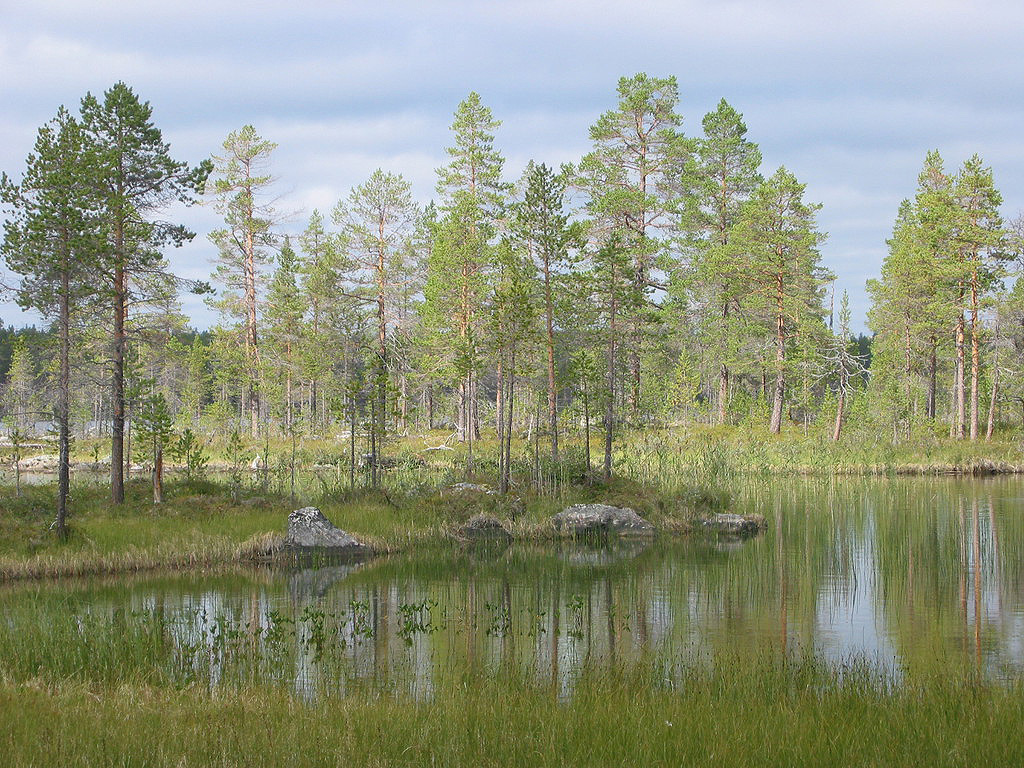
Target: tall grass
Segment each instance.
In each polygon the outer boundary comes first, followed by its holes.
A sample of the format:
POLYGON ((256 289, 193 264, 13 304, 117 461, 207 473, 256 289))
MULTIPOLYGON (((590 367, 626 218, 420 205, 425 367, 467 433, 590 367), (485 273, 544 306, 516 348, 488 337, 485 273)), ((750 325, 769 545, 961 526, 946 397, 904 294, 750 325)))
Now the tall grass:
POLYGON ((11 765, 289 766, 546 766, 775 765, 798 766, 845 765, 947 766, 1019 764, 1024 713, 1021 686, 992 686, 970 678, 924 678, 894 686, 892 680, 855 661, 837 671, 811 658, 793 661, 723 659, 714 669, 691 667, 670 683, 656 666, 601 668, 585 673, 571 697, 561 697, 556 687, 516 674, 489 678, 469 673, 445 679, 430 700, 415 700, 398 693, 362 691, 323 698, 310 705, 280 689, 259 687, 210 692, 198 685, 179 690, 158 685, 103 685, 70 681, 54 685, 40 680, 0 682, 0 751, 11 765))

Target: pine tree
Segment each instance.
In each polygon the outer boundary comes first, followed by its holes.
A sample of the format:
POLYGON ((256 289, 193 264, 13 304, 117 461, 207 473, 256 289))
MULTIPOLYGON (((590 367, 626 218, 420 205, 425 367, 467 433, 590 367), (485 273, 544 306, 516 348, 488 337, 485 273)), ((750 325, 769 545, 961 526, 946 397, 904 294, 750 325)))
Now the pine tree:
POLYGON ((54 119, 39 130, 33 153, 29 155, 21 182, 17 186, 3 174, 0 183, 3 203, 10 215, 4 225, 3 256, 12 271, 23 277, 16 293, 21 307, 37 309, 44 317, 54 319, 59 340, 57 393, 54 414, 58 429, 59 455, 56 524, 58 537, 67 538, 66 521, 70 482, 71 354, 72 329, 89 297, 93 295, 101 251, 99 214, 105 201, 97 195, 97 160, 80 124, 62 107, 54 119))
POLYGON ((211 401, 213 376, 208 348, 198 333, 184 352, 184 372, 179 396, 181 404, 180 420, 184 425, 194 427, 198 425, 203 413, 203 408, 211 401))
POLYGON ((154 504, 163 503, 163 455, 174 437, 172 417, 163 393, 155 392, 142 399, 136 419, 139 442, 151 452, 152 464, 151 472, 154 504))
POLYGON ((14 428, 25 434, 36 420, 39 412, 35 365, 30 352, 23 338, 17 338, 14 344, 6 381, 0 397, 0 405, 7 421, 14 428))
POLYGON ((270 260, 266 249, 275 242, 271 228, 274 221, 274 210, 260 198, 272 182, 272 176, 262 173, 277 145, 260 137, 253 126, 247 125, 228 135, 223 144, 223 154, 214 158, 214 171, 206 192, 214 197, 214 207, 224 218, 226 227, 210 233, 209 238, 218 248, 218 262, 214 278, 228 289, 217 306, 224 315, 238 319, 245 356, 243 401, 241 410, 249 415, 251 434, 258 435, 260 419, 260 381, 261 367, 259 321, 259 292, 263 278, 261 270, 270 260))
MULTIPOLYGON (((631 257, 634 288, 650 302, 655 288, 664 288, 664 281, 656 278, 656 267, 667 258, 668 239, 656 236, 657 231, 675 223, 680 205, 677 181, 691 146, 679 130, 682 119, 675 111, 678 103, 678 87, 675 78, 654 78, 642 73, 629 78, 620 78, 618 85, 619 102, 616 108, 602 114, 589 131, 595 148, 580 162, 575 182, 587 195, 587 210, 593 221, 592 240, 597 244, 606 243, 614 232, 621 246, 631 257)), ((630 403, 635 416, 640 405, 642 343, 654 317, 639 305, 625 323, 629 330, 630 403)))
POLYGON ((411 187, 401 176, 377 169, 365 183, 353 188, 348 198, 337 205, 333 214, 334 222, 341 227, 340 236, 349 260, 349 268, 344 270, 343 278, 351 287, 350 294, 368 305, 372 313, 374 361, 375 417, 371 429, 374 446, 371 476, 374 487, 379 483, 379 457, 386 435, 388 418, 387 393, 395 363, 393 330, 397 322, 404 286, 417 265, 409 262, 411 240, 415 233, 420 212, 412 198, 411 187))
POLYGON ((511 475, 511 452, 517 373, 528 354, 528 345, 537 339, 537 312, 535 308, 537 289, 532 266, 508 239, 501 242, 495 252, 496 272, 494 285, 489 304, 490 326, 488 335, 500 361, 499 393, 497 418, 499 445, 499 493, 508 493, 511 475))
POLYGON ((741 347, 747 333, 741 312, 741 303, 748 287, 742 283, 740 264, 723 249, 738 218, 741 207, 762 180, 759 171, 762 156, 757 146, 746 139, 747 129, 740 114, 722 98, 716 110, 703 117, 704 136, 695 142, 695 150, 686 168, 682 182, 686 192, 682 225, 694 254, 693 271, 684 274, 691 275, 690 293, 702 311, 702 340, 705 346, 718 360, 717 422, 721 424, 726 420, 733 371, 739 360, 741 347))
POLYGON ((276 382, 268 388, 276 390, 284 432, 289 434, 295 420, 293 384, 300 370, 299 347, 302 340, 302 321, 307 309, 307 298, 298 290, 298 278, 301 266, 287 236, 278 254, 278 266, 271 279, 265 305, 266 348, 270 382, 276 382))
POLYGON ((633 255, 622 245, 617 235, 613 235, 610 239, 592 254, 586 283, 597 312, 601 341, 605 349, 605 377, 603 397, 604 411, 604 447, 603 476, 606 481, 612 476, 612 448, 616 422, 616 395, 621 364, 620 353, 624 319, 629 317, 643 301, 643 293, 635 279, 633 255))
POLYGON ((322 215, 314 210, 304 231, 298 238, 304 257, 300 262, 300 287, 309 305, 308 317, 304 329, 304 341, 301 356, 303 373, 308 382, 309 393, 307 423, 315 431, 325 425, 327 416, 319 401, 324 397, 323 386, 331 371, 330 357, 323 354, 323 349, 337 340, 331 338, 329 320, 336 306, 340 281, 339 269, 340 261, 336 237, 326 231, 322 215))
POLYGON ((988 304, 991 292, 998 287, 1006 273, 1004 264, 1011 256, 1003 249, 1005 236, 999 209, 1003 197, 994 187, 992 169, 984 167, 980 156, 974 155, 962 167, 955 180, 954 194, 959 210, 958 225, 955 238, 963 274, 960 281, 964 286, 965 309, 968 313, 971 344, 971 370, 969 412, 969 435, 971 440, 977 440, 979 415, 980 343, 981 330, 979 316, 981 309, 988 304))
POLYGON ((797 333, 810 334, 820 330, 822 314, 821 288, 828 276, 819 263, 820 257, 817 248, 825 237, 816 228, 815 213, 821 205, 804 203, 804 188, 789 171, 781 167, 773 176, 758 186, 748 202, 743 205, 737 224, 726 245, 722 246, 728 257, 744 259, 743 279, 750 287, 752 308, 769 334, 774 348, 774 371, 773 402, 770 428, 773 433, 780 433, 787 380, 787 349, 797 333))
POLYGON ((450 330, 444 327, 453 321, 458 340, 455 356, 458 360, 459 383, 458 430, 462 440, 479 438, 479 422, 477 402, 481 302, 486 295, 486 276, 489 266, 491 245, 508 189, 502 178, 504 159, 494 147, 494 133, 500 125, 477 93, 472 92, 457 108, 451 128, 455 144, 447 149, 451 162, 438 170, 437 192, 441 195, 443 216, 435 232, 425 296, 436 331, 443 334, 450 330))
POLYGON ((120 505, 124 498, 125 361, 127 352, 127 311, 132 300, 132 281, 145 274, 165 271, 166 265, 159 249, 168 244, 179 246, 195 236, 185 226, 158 219, 156 215, 174 204, 193 204, 211 168, 206 161, 191 169, 186 163, 172 159, 169 146, 152 120, 152 108, 121 81, 104 93, 102 101, 88 93, 81 103, 82 125, 97 166, 96 180, 101 202, 107 240, 104 258, 100 263, 107 288, 106 296, 112 310, 111 377, 112 424, 111 493, 113 502, 120 505))
POLYGON ((569 268, 569 250, 579 245, 582 234, 578 225, 570 224, 568 215, 565 211, 566 180, 544 164, 535 164, 530 162, 524 175, 524 193, 522 201, 515 206, 514 229, 517 239, 532 258, 539 272, 542 290, 544 332, 547 357, 547 401, 549 424, 551 435, 551 455, 554 462, 559 461, 558 438, 555 331, 557 299, 562 289, 562 276, 569 268))

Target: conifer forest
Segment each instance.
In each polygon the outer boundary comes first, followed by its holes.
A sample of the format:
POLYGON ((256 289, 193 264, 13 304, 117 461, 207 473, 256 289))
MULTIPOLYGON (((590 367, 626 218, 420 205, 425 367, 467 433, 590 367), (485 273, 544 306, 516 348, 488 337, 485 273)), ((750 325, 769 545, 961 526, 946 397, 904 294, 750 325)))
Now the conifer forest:
POLYGON ((421 206, 399 169, 378 169, 328 211, 310 211, 301 233, 285 234, 270 191, 276 143, 248 124, 229 134, 209 158, 190 163, 176 157, 152 119, 152 107, 124 83, 83 99, 77 111, 63 107, 43 127, 21 173, 3 178, 4 252, 17 302, 46 319, 43 328, 4 328, 0 353, 3 424, 26 435, 38 428, 110 438, 112 497, 121 499, 133 427, 143 443, 170 440, 172 433, 265 435, 365 433, 371 455, 386 455, 390 439, 416 430, 446 429, 468 446, 467 471, 472 471, 474 440, 496 435, 505 466, 512 434, 543 433, 544 453, 557 463, 562 436, 592 429, 604 438, 603 473, 612 474, 612 445, 619 431, 680 424, 765 425, 773 433, 796 428, 838 442, 848 430, 883 431, 896 442, 922 431, 977 441, 1023 420, 1024 304, 1014 276, 1020 249, 1019 227, 1003 219, 992 169, 977 155, 954 170, 934 151, 925 156, 914 191, 896 211, 882 274, 870 281, 870 336, 853 335, 846 295, 835 296, 832 274, 822 266, 818 205, 789 170, 766 168, 738 110, 724 100, 700 121, 700 133, 684 134, 675 78, 625 76, 590 130, 591 150, 577 162, 552 168, 538 157, 518 179, 505 174, 498 117, 472 92, 455 109, 446 164, 437 169, 436 196, 421 206), (167 251, 195 237, 207 237, 217 256, 209 281, 183 281, 169 270, 167 251), (179 308, 182 291, 202 292, 221 320, 211 329, 196 330, 179 308), (212 205, 224 225, 198 234, 175 222, 173 213, 188 205, 212 205))

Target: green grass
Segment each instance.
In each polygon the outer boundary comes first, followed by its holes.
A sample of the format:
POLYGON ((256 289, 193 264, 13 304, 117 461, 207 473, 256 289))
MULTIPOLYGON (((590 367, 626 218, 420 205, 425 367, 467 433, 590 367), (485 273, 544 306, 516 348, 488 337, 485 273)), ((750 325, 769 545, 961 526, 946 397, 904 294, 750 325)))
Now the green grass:
MULTIPOLYGON (((180 568, 260 557, 283 535, 287 513, 300 504, 317 504, 333 522, 380 550, 404 548, 418 542, 443 540, 475 511, 489 511, 508 520, 517 536, 550 539, 554 534, 546 520, 565 505, 582 501, 599 501, 632 507, 664 530, 685 531, 694 513, 728 507, 735 486, 750 475, 929 474, 1016 472, 1024 470, 1020 442, 1008 433, 991 442, 949 441, 932 431, 919 430, 913 439, 893 443, 890 435, 850 432, 838 443, 792 426, 778 437, 759 427, 692 427, 624 432, 617 441, 613 460, 617 477, 610 485, 597 482, 584 471, 581 446, 568 434, 563 441, 563 463, 534 462, 530 446, 520 443, 514 453, 513 493, 523 501, 519 506, 479 495, 462 498, 437 491, 464 478, 465 446, 453 444, 455 450, 429 452, 424 447, 444 442, 442 433, 401 440, 388 447, 387 455, 397 457, 399 466, 384 473, 384 492, 349 488, 345 446, 329 440, 304 439, 297 456, 302 465, 294 504, 283 463, 291 447, 279 441, 270 443, 271 468, 267 474, 246 472, 237 502, 223 473, 210 473, 210 480, 187 483, 171 474, 161 507, 151 504, 149 484, 140 479, 128 484, 126 505, 112 508, 103 479, 75 475, 71 508, 71 541, 59 544, 51 531, 54 486, 28 486, 17 499, 11 486, 0 486, 0 578, 116 572, 166 567, 180 568)), ((475 481, 495 485, 494 440, 478 441, 475 481)), ((264 449, 255 443, 247 447, 246 463, 264 449)), ((597 444, 591 446, 594 463, 600 456, 597 444)))
POLYGON ((573 502, 600 501, 632 507, 664 530, 685 531, 694 513, 724 505, 723 499, 687 489, 683 492, 667 492, 626 479, 560 487, 559 492, 536 493, 528 489, 514 500, 474 493, 455 493, 429 486, 389 491, 327 489, 307 475, 294 503, 288 494, 262 489, 256 480, 241 490, 238 502, 225 482, 170 480, 165 487, 165 503, 153 505, 148 484, 140 480, 127 484, 125 505, 116 507, 109 502, 107 488, 98 484, 76 485, 70 508, 70 539, 60 543, 50 529, 55 491, 52 485, 25 487, 21 497, 15 497, 13 488, 0 486, 0 579, 95 574, 203 566, 264 558, 283 539, 288 513, 302 504, 316 504, 332 522, 378 551, 394 551, 419 543, 445 541, 474 514, 485 511, 505 520, 516 536, 542 540, 557 536, 549 517, 573 502))
POLYGON ((1019 685, 991 685, 970 677, 923 678, 896 685, 893 680, 858 663, 831 669, 812 658, 793 661, 722 659, 715 669, 691 667, 668 682, 650 666, 595 668, 584 673, 570 697, 560 696, 556 686, 521 675, 486 677, 469 672, 443 680, 429 700, 367 690, 305 702, 280 689, 267 687, 210 690, 198 685, 182 689, 136 684, 99 685, 86 682, 0 681, 0 752, 14 766, 284 766, 573 766, 780 765, 791 766, 854 765, 939 766, 1020 764, 1024 692, 1019 685))

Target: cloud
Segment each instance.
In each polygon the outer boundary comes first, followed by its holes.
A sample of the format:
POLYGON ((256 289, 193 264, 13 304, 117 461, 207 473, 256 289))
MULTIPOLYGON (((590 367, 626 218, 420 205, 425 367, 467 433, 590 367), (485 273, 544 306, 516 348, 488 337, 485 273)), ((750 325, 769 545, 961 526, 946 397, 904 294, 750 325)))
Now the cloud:
MULTIPOLYGON (((1024 4, 1006 1, 811 2, 807 0, 651 0, 635 7, 602 0, 525 0, 487 4, 472 0, 382 0, 373 4, 302 0, 284 5, 215 1, 36 0, 8 3, 0 39, 0 169, 17 176, 37 130, 63 103, 73 107, 86 91, 100 92, 122 78, 153 104, 154 118, 178 155, 194 162, 215 152, 226 134, 248 122, 280 146, 272 161, 282 210, 301 212, 284 225, 297 231, 313 206, 325 210, 378 167, 405 174, 421 202, 434 195, 434 168, 444 161, 452 112, 469 90, 477 90, 502 122, 497 141, 513 178, 531 158, 557 165, 587 151, 587 127, 616 101, 616 80, 639 71, 678 77, 685 128, 691 134, 723 95, 745 115, 752 140, 760 142, 768 171, 783 163, 808 184, 808 198, 825 203, 819 220, 832 234, 822 254, 850 290, 855 314, 866 307, 863 276, 878 273, 898 200, 912 194, 925 150, 939 147, 952 168, 977 151, 993 166, 1010 215, 1024 205, 1024 150, 1017 137, 1024 114, 1024 64, 1017 37, 1024 22, 1024 4)), ((213 249, 202 236, 170 259, 193 276, 208 268, 213 249)), ((209 209, 188 212, 187 221, 203 233, 216 221, 209 209)), ((24 317, 3 304, 4 321, 24 317)))

